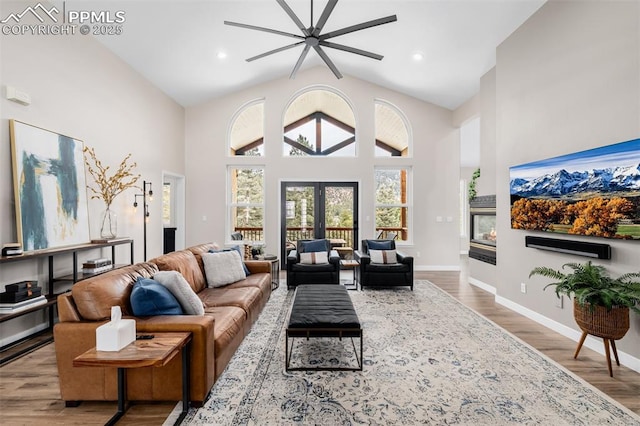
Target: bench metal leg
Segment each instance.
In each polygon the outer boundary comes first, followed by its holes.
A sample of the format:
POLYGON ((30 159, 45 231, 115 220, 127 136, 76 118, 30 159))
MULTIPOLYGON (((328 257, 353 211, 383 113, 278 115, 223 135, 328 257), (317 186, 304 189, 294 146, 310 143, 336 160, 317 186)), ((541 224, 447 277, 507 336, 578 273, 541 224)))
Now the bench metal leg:
MULTIPOLYGON (((357 362, 357 367, 324 367, 320 366, 316 367, 307 367, 303 366, 299 367, 290 367, 295 338, 296 337, 291 337, 291 345, 289 348, 289 329, 286 330, 285 349, 285 371, 309 371, 313 370, 320 371, 363 371, 363 333, 360 328, 358 336, 350 337, 352 345, 357 362), (354 341, 354 338, 360 338, 360 345, 359 352, 354 341)), ((336 330, 340 333, 335 336, 317 336, 309 335, 314 329, 307 330, 306 340, 313 338, 337 338, 342 341, 342 330, 336 330)), ((296 329, 296 331, 301 331, 300 329, 296 329)))

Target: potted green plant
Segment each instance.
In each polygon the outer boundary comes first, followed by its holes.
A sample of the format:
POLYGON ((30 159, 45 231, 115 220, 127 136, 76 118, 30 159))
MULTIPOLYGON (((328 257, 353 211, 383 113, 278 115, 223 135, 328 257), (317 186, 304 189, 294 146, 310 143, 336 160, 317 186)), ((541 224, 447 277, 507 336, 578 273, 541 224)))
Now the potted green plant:
POLYGON ((583 333, 574 357, 576 358, 588 334, 603 338, 605 346, 610 376, 612 373, 609 352, 609 343, 613 350, 616 360, 619 365, 615 341, 623 338, 629 328, 629 315, 630 309, 640 314, 640 280, 640 272, 627 273, 615 278, 610 277, 604 266, 595 265, 590 261, 584 264, 574 263, 563 264, 562 269, 568 268, 573 271, 567 273, 547 267, 536 267, 530 272, 529 277, 538 275, 550 278, 556 281, 546 285, 544 289, 551 286, 555 286, 556 296, 566 295, 573 298, 574 306, 574 318, 583 333))

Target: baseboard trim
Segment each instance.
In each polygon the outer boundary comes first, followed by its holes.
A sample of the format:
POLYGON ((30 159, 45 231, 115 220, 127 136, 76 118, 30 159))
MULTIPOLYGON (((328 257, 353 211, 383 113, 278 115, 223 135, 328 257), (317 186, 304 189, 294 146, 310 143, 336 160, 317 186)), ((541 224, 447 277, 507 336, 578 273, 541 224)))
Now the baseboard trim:
POLYGON ((42 323, 31 328, 27 330, 24 330, 20 332, 10 336, 6 338, 0 339, 0 346, 3 347, 11 344, 23 338, 28 337, 32 335, 47 329, 49 325, 42 323))
POLYGON ((495 287, 479 280, 471 277, 468 278, 469 283, 477 287, 494 295, 496 295, 497 291, 495 287))
MULTIPOLYGON (((503 297, 496 295, 495 300, 497 303, 534 321, 576 342, 577 343, 581 337, 581 332, 542 315, 532 310, 503 297)), ((640 373, 640 359, 622 351, 618 350, 619 359, 621 364, 635 371, 640 373)), ((602 340, 589 335, 583 345, 604 356, 604 346, 602 340)))

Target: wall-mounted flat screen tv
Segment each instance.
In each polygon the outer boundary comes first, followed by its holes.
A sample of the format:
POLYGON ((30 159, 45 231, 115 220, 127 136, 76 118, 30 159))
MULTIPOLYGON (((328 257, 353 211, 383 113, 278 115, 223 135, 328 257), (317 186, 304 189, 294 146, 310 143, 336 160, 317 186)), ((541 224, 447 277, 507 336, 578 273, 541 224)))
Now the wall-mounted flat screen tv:
POLYGON ((538 230, 557 233, 594 236, 599 237, 640 240, 640 138, 611 145, 511 167, 510 172, 511 224, 512 229, 538 230))

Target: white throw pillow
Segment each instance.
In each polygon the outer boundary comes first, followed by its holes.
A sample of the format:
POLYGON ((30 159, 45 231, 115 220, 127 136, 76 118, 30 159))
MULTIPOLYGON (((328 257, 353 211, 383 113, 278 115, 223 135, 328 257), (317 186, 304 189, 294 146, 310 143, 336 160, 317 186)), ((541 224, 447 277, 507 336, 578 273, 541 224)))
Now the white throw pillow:
POLYGON ((370 250, 369 253, 371 259, 371 263, 380 264, 392 264, 397 263, 397 259, 396 250, 370 250))
POLYGON ((246 275, 243 268, 243 263, 241 258, 237 251, 231 249, 231 251, 212 253, 203 253, 202 256, 208 287, 219 287, 245 279, 246 275))
POLYGON ((300 264, 328 264, 328 256, 326 252, 311 252, 309 253, 300 253, 300 264))
POLYGON ((176 271, 161 271, 154 274, 153 279, 161 284, 168 289, 179 302, 185 314, 194 315, 203 315, 205 314, 203 303, 180 272, 176 271))

